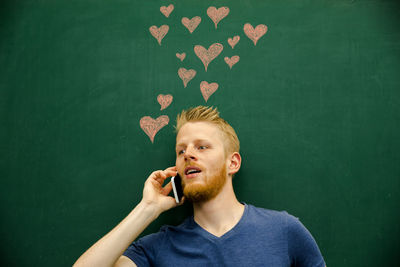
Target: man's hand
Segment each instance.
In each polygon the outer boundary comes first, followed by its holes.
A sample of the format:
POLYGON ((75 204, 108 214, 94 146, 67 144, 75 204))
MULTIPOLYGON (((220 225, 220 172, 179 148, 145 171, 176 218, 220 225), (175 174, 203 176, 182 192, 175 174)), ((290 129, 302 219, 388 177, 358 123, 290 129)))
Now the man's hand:
POLYGON ((175 166, 174 167, 170 167, 164 170, 155 171, 149 176, 144 185, 142 203, 154 208, 158 215, 165 211, 182 204, 184 201, 184 197, 181 202, 182 203, 177 204, 174 198, 167 195, 172 191, 172 186, 171 181, 163 187, 162 185, 167 178, 177 175, 177 170, 175 166))
POLYGON ((172 189, 171 181, 163 187, 164 180, 177 174, 176 167, 171 167, 166 169, 153 172, 145 182, 142 201, 131 211, 129 215, 112 230, 88 249, 78 260, 73 266, 87 266, 112 266, 116 263, 116 266, 137 266, 131 260, 124 256, 121 256, 127 248, 142 232, 145 228, 163 212, 179 205, 183 203, 184 199, 178 205, 173 197, 168 196, 172 189))

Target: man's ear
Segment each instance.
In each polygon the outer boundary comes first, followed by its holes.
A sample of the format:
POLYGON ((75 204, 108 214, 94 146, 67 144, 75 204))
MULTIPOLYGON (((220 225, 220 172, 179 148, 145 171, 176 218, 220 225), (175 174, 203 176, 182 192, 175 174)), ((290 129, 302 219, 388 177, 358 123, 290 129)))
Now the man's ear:
POLYGON ((239 153, 237 152, 235 152, 231 154, 228 159, 229 160, 228 167, 228 173, 229 175, 233 175, 238 172, 241 166, 241 157, 239 153))

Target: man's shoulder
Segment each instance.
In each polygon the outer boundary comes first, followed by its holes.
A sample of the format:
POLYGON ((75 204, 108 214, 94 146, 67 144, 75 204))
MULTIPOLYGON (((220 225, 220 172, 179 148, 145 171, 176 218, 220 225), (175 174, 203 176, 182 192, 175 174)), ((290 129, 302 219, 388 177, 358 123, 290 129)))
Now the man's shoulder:
POLYGON ((248 207, 249 213, 252 213, 259 216, 264 216, 270 218, 286 218, 292 216, 287 211, 283 210, 279 211, 280 210, 276 210, 260 207, 258 207, 250 204, 246 204, 248 207))
POLYGON ((165 225, 161 226, 159 232, 162 233, 179 232, 189 230, 194 227, 193 226, 192 220, 193 222, 193 216, 189 216, 191 217, 187 217, 183 222, 178 225, 174 226, 175 225, 165 225))
POLYGON ((163 244, 165 239, 172 235, 174 236, 183 234, 190 231, 191 223, 191 219, 190 217, 185 219, 182 223, 176 226, 170 225, 165 225, 161 226, 158 232, 152 233, 144 236, 139 239, 138 241, 142 244, 162 245, 163 244))
POLYGON ((296 220, 297 218, 290 214, 286 211, 284 210, 280 211, 261 207, 257 207, 250 204, 246 204, 248 207, 248 217, 252 220, 259 220, 265 223, 267 222, 271 224, 275 224, 286 225, 290 221, 296 220))

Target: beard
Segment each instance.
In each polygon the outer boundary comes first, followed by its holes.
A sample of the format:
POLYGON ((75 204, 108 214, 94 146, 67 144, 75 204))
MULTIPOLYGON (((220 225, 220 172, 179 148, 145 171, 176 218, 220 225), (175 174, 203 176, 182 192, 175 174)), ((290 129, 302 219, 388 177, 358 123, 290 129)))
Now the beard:
POLYGON ((186 199, 193 203, 200 202, 205 202, 210 200, 217 196, 221 191, 227 179, 226 169, 224 164, 221 169, 213 176, 209 177, 205 176, 204 179, 205 183, 200 183, 192 182, 186 183, 182 179, 183 189, 183 193, 186 199))

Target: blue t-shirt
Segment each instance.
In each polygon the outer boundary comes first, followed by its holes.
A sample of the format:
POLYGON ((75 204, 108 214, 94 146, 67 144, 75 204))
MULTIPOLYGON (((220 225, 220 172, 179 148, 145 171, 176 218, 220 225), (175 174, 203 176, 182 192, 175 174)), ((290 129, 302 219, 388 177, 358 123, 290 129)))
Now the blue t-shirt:
POLYGON ((123 255, 127 256, 138 266, 191 266, 270 266, 274 267, 289 266, 325 267, 325 262, 315 241, 307 229, 301 224, 299 220, 286 212, 281 212, 259 208, 245 204, 245 209, 241 219, 232 229, 220 237, 215 236, 205 230, 194 221, 193 216, 186 219, 180 226, 163 226, 158 233, 148 235, 131 244, 123 255))

